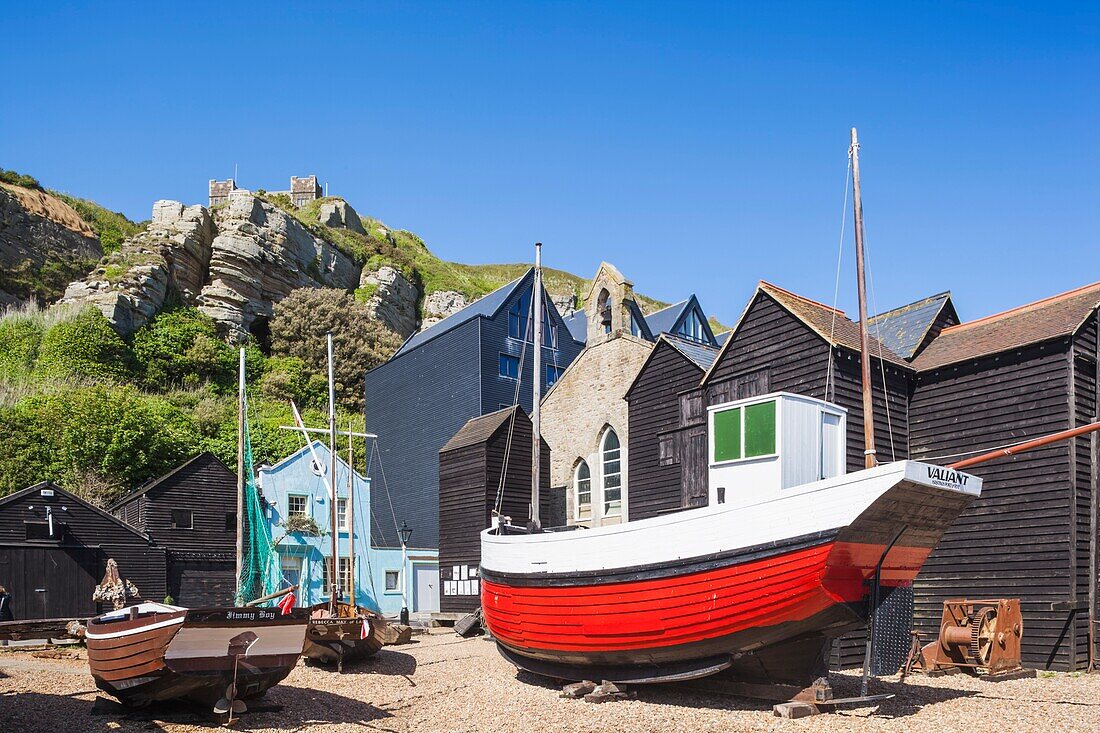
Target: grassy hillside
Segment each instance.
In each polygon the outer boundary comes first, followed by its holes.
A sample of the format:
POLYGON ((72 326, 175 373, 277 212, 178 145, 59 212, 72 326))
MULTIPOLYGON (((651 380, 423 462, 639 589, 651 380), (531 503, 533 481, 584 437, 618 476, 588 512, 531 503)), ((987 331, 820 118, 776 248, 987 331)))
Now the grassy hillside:
POLYGON ((51 190, 49 193, 70 205, 93 230, 100 241, 105 256, 118 250, 124 240, 144 230, 148 225, 149 221, 137 222, 131 221, 123 214, 111 211, 92 201, 75 197, 65 193, 51 190))

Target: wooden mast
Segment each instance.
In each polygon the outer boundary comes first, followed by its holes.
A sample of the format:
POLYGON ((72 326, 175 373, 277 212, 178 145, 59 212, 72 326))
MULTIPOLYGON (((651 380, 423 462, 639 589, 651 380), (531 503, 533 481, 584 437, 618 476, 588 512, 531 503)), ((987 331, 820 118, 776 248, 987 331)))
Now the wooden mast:
POLYGON ((871 468, 877 465, 875 445, 871 374, 870 362, 871 358, 867 318, 863 231, 863 220, 860 187, 859 158, 859 146, 856 127, 851 129, 851 143, 850 152, 852 160, 854 209, 854 220, 856 248, 856 261, 860 339, 861 343, 861 370, 865 455, 865 467, 871 468))
POLYGON ((533 397, 532 423, 533 427, 532 462, 531 524, 536 528, 541 526, 539 509, 540 499, 540 488, 539 483, 540 475, 541 421, 541 393, 542 303, 541 242, 536 244, 533 293, 531 303, 533 323, 533 397))
POLYGON ((241 577, 243 570, 244 540, 244 505, 245 479, 244 472, 245 468, 244 451, 245 429, 245 350, 242 346, 239 351, 238 398, 238 437, 237 482, 236 535, 236 603, 242 603, 244 599, 240 597, 242 588, 241 583, 241 577))
POLYGON ((348 441, 348 465, 349 469, 348 480, 348 494, 346 512, 348 530, 349 601, 352 605, 356 605, 355 574, 354 539, 354 479, 355 475, 354 468, 352 426, 349 420, 348 441))
POLYGON ((339 533, 337 525, 337 500, 336 479, 337 457, 335 405, 335 392, 333 346, 333 338, 331 330, 327 335, 328 387, 329 398, 330 466, 330 532, 332 539, 330 591, 330 608, 335 616, 335 609, 340 590, 338 541, 339 533))

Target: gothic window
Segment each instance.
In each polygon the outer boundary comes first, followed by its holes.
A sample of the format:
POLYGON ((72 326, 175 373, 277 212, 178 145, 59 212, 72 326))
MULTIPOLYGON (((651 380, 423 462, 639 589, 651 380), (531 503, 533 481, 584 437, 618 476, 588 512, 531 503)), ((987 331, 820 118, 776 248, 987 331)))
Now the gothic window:
POLYGON ((685 318, 677 330, 677 335, 687 339, 699 342, 703 342, 706 340, 705 329, 702 318, 698 311, 693 309, 685 318))
POLYGON ((591 517, 591 503, 592 499, 591 482, 591 472, 587 462, 582 460, 577 466, 575 470, 574 483, 576 502, 576 519, 587 519, 591 517))
POLYGON ((617 435, 613 429, 608 428, 603 438, 601 446, 601 464, 603 516, 622 516, 622 472, 621 447, 617 435))

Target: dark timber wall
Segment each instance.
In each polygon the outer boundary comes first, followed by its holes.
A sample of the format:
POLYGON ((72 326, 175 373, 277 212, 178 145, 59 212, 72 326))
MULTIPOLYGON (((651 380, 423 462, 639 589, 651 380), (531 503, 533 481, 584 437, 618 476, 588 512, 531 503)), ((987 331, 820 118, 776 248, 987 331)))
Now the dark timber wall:
MULTIPOLYGON (((630 520, 645 519, 688 506, 684 492, 685 481, 681 474, 683 466, 696 464, 697 460, 685 459, 692 435, 688 429, 694 422, 681 420, 681 399, 698 386, 704 371, 666 341, 660 339, 626 397, 628 404, 628 454, 630 458, 630 520)), ((704 489, 702 506, 706 503, 704 489)), ((702 486, 706 486, 704 472, 702 486)))
POLYGON ((164 549, 156 546, 136 529, 49 483, 42 483, 0 500, 0 581, 13 593, 15 618, 72 617, 91 615, 108 609, 91 602, 91 592, 104 575, 108 558, 116 559, 122 577, 129 579, 138 587, 140 598, 161 602, 165 596, 166 559, 164 549), (47 506, 52 512, 55 524, 55 540, 27 539, 27 523, 42 523, 47 506), (53 489, 53 497, 42 496, 42 489, 53 489))
MULTIPOLYGON (((441 592, 452 579, 452 568, 458 566, 478 567, 480 562, 480 532, 490 526, 504 465, 508 435, 508 420, 504 420, 491 434, 475 443, 450 450, 441 451, 439 455, 440 496, 439 501, 439 560, 441 592)), ((531 485, 531 468, 532 424, 523 410, 518 410, 508 455, 501 512, 516 524, 524 525, 529 515, 531 485)), ((450 595, 440 592, 440 610, 444 613, 470 613, 480 606, 480 595, 450 595)), ((541 487, 548 487, 550 482, 550 447, 542 440, 540 459, 541 487)), ((545 518, 557 510, 552 503, 563 496, 552 495, 544 489, 540 496, 540 514, 545 518)))
MULTIPOLYGON (((961 597, 1019 597, 1025 621, 1023 652, 1024 664, 1042 669, 1077 669, 1087 655, 1087 607, 1077 611, 1075 597, 1088 585, 1088 576, 1075 573, 1075 567, 1087 562, 1089 551, 1074 536, 1082 530, 1087 538, 1088 502, 1083 495, 1086 485, 1091 495, 1090 440, 1077 440, 1076 445, 1065 442, 967 469, 984 479, 982 496, 956 521, 924 566, 915 586, 915 629, 933 638, 937 633, 943 600, 961 597)), ((914 458, 948 462, 947 454, 984 450, 1069 428, 1074 410, 1080 415, 1095 412, 1095 361, 1077 378, 1079 391, 1074 391, 1074 358, 1070 340, 1061 340, 920 374, 911 404, 911 448, 914 458)))
MULTIPOLYGON (((825 400, 830 354, 833 358, 832 383, 827 400, 847 409, 847 471, 864 469, 863 427, 859 355, 842 348, 832 348, 817 334, 766 294, 758 291, 731 342, 715 364, 705 386, 707 406, 766 393, 784 391, 825 400)), ((873 396, 876 448, 880 462, 908 458, 909 420, 908 398, 912 376, 910 371, 888 364, 886 370, 888 402, 883 397, 881 363, 876 358, 872 363, 873 396)), ((857 633, 844 638, 834 651, 833 666, 850 667, 862 665, 863 633, 857 633)), ((702 463, 691 470, 701 473, 705 484, 708 458, 704 449, 701 455, 702 463)))

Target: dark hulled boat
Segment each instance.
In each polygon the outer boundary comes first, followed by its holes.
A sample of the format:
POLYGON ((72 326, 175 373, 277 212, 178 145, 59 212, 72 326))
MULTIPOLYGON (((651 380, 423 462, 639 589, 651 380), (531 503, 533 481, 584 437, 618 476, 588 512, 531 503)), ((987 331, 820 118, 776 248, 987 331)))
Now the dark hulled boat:
POLYGON ((336 665, 338 670, 342 672, 343 664, 368 658, 377 653, 383 646, 384 619, 369 609, 343 602, 333 604, 319 603, 309 608, 309 619, 303 656, 312 661, 336 665))
POLYGON ((247 607, 231 608, 189 609, 157 603, 147 602, 95 617, 88 622, 86 638, 90 671, 98 687, 127 705, 142 706, 155 701, 184 698, 205 704, 238 700, 235 710, 242 710, 240 700, 258 696, 290 674, 302 652, 308 615, 303 609, 283 614, 277 609, 247 607))

